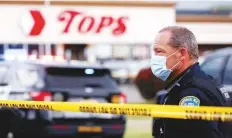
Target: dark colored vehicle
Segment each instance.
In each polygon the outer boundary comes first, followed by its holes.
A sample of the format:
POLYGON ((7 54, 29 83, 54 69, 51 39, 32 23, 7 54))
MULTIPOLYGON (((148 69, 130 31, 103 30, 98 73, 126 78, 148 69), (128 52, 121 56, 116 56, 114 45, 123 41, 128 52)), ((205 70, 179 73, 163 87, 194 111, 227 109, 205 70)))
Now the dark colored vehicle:
MULTIPOLYGON (((55 101, 74 102, 87 101, 107 103, 126 103, 126 97, 119 89, 116 82, 111 76, 110 70, 101 67, 86 65, 74 65, 65 63, 61 64, 43 64, 31 62, 2 62, 0 65, 0 99, 45 101, 55 101)), ((126 118, 124 115, 101 114, 92 113, 70 112, 62 112, 42 110, 0 108, 0 132, 1 138, 3 138, 7 135, 12 134, 16 137, 20 138, 29 137, 60 136, 97 136, 122 138, 125 130, 126 118)))
POLYGON ((218 81, 224 85, 232 85, 232 48, 225 48, 217 50, 206 57, 204 62, 201 65, 202 70, 204 70, 207 74, 212 76, 213 77, 218 81))
POLYGON ((231 97, 232 95, 232 48, 224 48, 217 50, 211 54, 206 57, 204 61, 201 65, 202 70, 206 72, 209 76, 210 75, 216 79, 219 83, 223 84, 228 91, 231 97))
POLYGON ((157 92, 158 92, 164 88, 164 82, 156 77, 157 76, 154 76, 152 72, 150 67, 148 67, 140 70, 134 81, 134 83, 138 89, 140 94, 144 99, 149 100, 153 99, 157 96, 157 92))

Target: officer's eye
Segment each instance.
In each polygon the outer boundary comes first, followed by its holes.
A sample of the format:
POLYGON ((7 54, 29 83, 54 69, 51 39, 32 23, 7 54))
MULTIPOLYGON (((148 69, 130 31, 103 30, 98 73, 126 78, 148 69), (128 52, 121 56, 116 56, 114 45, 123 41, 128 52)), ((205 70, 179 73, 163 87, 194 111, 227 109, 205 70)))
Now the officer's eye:
POLYGON ((160 50, 155 53, 157 54, 161 54, 165 53, 161 50, 160 50))
POLYGON ((154 53, 157 54, 163 54, 164 52, 164 50, 160 48, 154 48, 154 53))

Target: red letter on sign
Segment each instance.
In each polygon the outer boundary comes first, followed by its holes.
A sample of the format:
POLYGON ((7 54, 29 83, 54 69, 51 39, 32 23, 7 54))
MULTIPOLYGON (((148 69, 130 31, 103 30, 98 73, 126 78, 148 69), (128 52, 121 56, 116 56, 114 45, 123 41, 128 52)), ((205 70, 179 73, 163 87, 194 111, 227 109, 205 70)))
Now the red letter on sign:
POLYGON ((65 29, 64 27, 63 33, 68 33, 69 32, 69 28, 72 22, 75 17, 76 16, 82 13, 74 11, 73 11, 65 11, 61 13, 58 18, 59 20, 59 21, 63 22, 61 21, 66 21, 66 22, 65 29), (70 16, 68 20, 66 16, 67 16, 67 15, 70 16))
POLYGON ((87 16, 83 18, 80 22, 79 26, 78 27, 78 31, 82 33, 85 33, 90 31, 93 27, 95 22, 94 18, 90 16, 87 16))
POLYGON ((117 29, 116 27, 113 31, 113 35, 118 35, 123 34, 126 30, 127 29, 126 26, 125 21, 128 20, 128 17, 120 17, 117 21, 118 24, 117 29))
POLYGON ((111 17, 103 16, 101 19, 101 21, 96 31, 97 33, 101 32, 101 30, 105 27, 109 27, 113 22, 113 18, 111 17))

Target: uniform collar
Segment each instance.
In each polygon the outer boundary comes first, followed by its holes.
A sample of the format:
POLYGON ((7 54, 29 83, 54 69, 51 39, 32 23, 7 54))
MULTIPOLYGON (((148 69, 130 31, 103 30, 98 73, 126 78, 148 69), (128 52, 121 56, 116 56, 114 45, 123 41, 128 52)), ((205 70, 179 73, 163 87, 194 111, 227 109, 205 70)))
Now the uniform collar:
POLYGON ((198 62, 194 64, 189 67, 183 72, 179 75, 173 80, 169 83, 165 85, 165 90, 169 91, 170 90, 175 86, 179 86, 177 87, 183 86, 190 82, 192 79, 194 74, 200 70, 200 67, 198 62))

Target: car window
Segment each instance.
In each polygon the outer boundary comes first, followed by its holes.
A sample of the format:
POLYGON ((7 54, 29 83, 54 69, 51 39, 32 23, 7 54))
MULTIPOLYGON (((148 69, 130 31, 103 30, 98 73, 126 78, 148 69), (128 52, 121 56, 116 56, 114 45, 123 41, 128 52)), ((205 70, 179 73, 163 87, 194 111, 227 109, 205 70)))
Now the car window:
POLYGON ((201 68, 205 73, 213 77, 219 81, 220 83, 221 79, 221 72, 225 63, 226 57, 227 56, 220 56, 222 57, 217 57, 206 60, 203 64, 202 62, 201 68))
POLYGON ((7 83, 6 80, 9 68, 9 67, 5 65, 1 65, 0 68, 0 83, 7 83))
POLYGON ((225 69, 225 72, 224 75, 225 73, 224 77, 223 84, 232 84, 232 57, 231 55, 228 61, 225 69))
POLYGON ((100 69, 96 69, 76 68, 65 68, 51 67, 46 69, 47 74, 45 79, 47 88, 84 88, 89 87, 96 88, 117 89, 117 85, 115 81, 111 76, 109 72, 109 70, 100 69))

